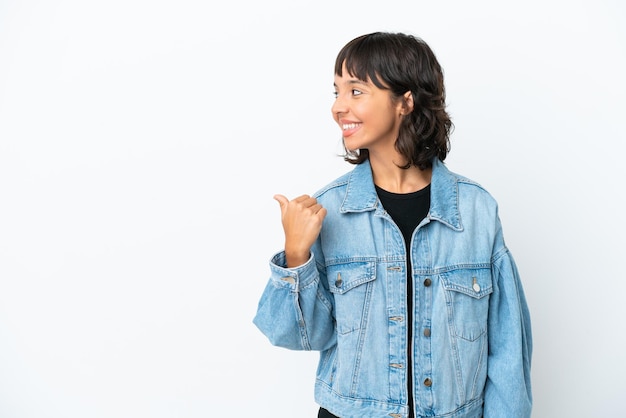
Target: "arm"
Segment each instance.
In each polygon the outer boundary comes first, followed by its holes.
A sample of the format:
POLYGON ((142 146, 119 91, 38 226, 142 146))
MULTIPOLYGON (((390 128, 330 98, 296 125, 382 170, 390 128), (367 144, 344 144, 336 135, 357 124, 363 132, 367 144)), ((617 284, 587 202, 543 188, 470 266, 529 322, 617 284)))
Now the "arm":
POLYGON ((484 418, 523 418, 530 417, 532 405, 531 380, 530 372, 532 348, 532 341, 530 315, 515 262, 507 248, 503 246, 494 256, 492 271, 494 283, 494 291, 490 299, 489 318, 489 346, 487 380, 485 391, 484 418))
POLYGON ((268 338, 273 345, 295 350, 324 350, 335 344, 336 338, 334 322, 332 313, 333 309, 329 291, 323 286, 325 275, 317 269, 313 255, 304 265, 294 268, 286 268, 285 252, 280 252, 273 257, 270 263, 271 276, 259 302, 257 312, 253 322, 268 338))
POLYGON ((313 198, 305 194, 291 201, 281 195, 276 195, 275 199, 280 203, 281 219, 285 235, 285 250, 275 255, 270 262, 271 276, 260 301, 254 323, 269 339, 272 344, 296 350, 323 350, 335 343, 334 321, 332 315, 332 299, 325 283, 325 275, 323 267, 318 269, 311 248, 318 237, 327 211, 313 198))

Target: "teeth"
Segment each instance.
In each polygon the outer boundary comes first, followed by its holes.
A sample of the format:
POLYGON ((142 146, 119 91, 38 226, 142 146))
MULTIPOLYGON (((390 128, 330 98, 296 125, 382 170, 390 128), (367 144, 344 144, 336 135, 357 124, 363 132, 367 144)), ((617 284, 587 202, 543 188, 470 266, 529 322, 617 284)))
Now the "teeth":
POLYGON ((343 124, 342 127, 343 130, 353 129, 357 127, 360 124, 354 123, 350 123, 352 124, 343 124))

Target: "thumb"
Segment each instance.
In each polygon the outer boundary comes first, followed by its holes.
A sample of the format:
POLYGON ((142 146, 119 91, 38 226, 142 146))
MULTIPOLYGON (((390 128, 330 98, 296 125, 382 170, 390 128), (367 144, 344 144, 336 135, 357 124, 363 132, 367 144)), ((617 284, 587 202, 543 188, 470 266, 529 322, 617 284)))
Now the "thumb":
POLYGON ((286 196, 279 194, 277 194, 273 196, 274 200, 276 200, 279 204, 281 209, 281 213, 284 208, 289 202, 289 201, 286 196))

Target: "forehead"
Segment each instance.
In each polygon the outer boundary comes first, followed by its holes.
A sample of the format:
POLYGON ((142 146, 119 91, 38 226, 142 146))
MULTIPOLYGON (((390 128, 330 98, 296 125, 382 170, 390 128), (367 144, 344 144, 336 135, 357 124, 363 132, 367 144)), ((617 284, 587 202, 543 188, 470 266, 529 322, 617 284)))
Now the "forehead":
POLYGON ((365 67, 361 68, 354 62, 352 63, 353 67, 350 67, 350 63, 346 58, 342 64, 339 71, 335 72, 335 86, 339 85, 339 83, 348 84, 359 84, 362 86, 378 90, 390 90, 389 85, 381 78, 379 73, 370 68, 365 67))
POLYGON ((346 67, 344 62, 342 69, 341 75, 336 73, 334 76, 334 83, 336 86, 341 85, 356 85, 369 86, 373 86, 373 83, 369 79, 365 80, 360 79, 355 75, 350 73, 346 67))
POLYGON ((371 82, 367 82, 351 76, 346 77, 344 76, 335 75, 334 80, 334 86, 363 86, 370 87, 368 86, 375 87, 371 82))

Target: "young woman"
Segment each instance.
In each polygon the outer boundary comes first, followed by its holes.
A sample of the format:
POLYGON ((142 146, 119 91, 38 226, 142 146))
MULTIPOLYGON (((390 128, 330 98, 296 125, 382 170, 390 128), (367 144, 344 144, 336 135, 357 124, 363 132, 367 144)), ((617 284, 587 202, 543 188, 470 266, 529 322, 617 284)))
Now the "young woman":
POLYGON ((270 263, 271 276, 260 301, 254 322, 273 344, 295 350, 320 350, 314 397, 321 407, 318 417, 391 417, 502 418, 530 417, 532 403, 530 373, 532 347, 530 317, 515 263, 504 242, 496 202, 479 184, 449 171, 443 162, 449 150, 450 119, 446 111, 443 72, 428 44, 411 35, 396 33, 371 33, 352 40, 339 52, 335 65, 333 117, 343 134, 346 160, 355 168, 311 196, 303 195, 292 200, 277 194, 285 237, 284 249, 273 256, 270 263))

